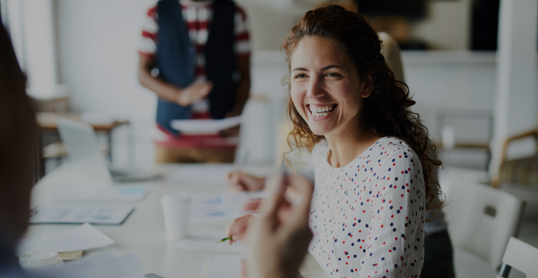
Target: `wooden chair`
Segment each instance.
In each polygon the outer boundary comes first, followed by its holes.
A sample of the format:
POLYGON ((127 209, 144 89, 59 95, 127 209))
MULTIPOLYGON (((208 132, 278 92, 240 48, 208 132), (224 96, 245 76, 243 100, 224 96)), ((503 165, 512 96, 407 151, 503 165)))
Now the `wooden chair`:
POLYGON ((494 178, 493 185, 498 188, 501 182, 506 185, 515 184, 524 184, 533 189, 538 190, 538 153, 529 153, 529 156, 521 158, 506 160, 506 153, 509 145, 515 142, 523 139, 532 138, 538 147, 538 129, 534 129, 529 131, 518 134, 509 138, 504 142, 501 157, 501 164, 498 176, 495 180, 494 178))
POLYGON ((538 257, 538 249, 516 238, 512 237, 510 239, 502 260, 503 263, 501 269, 497 278, 508 278, 510 272, 512 268, 514 268, 525 274, 527 278, 538 278, 538 265, 536 261, 538 257))

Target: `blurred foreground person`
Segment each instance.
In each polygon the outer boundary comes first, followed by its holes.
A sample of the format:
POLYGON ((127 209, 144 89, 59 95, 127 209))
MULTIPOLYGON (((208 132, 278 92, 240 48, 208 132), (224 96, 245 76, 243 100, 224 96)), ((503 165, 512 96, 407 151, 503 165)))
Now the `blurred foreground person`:
POLYGON ((0 30, 0 152, 2 156, 0 163, 0 277, 20 278, 25 277, 16 258, 15 249, 18 242, 26 231, 28 224, 31 191, 34 181, 37 140, 37 129, 35 115, 29 97, 25 94, 26 78, 19 66, 9 37, 2 24, 0 30))
POLYGON ((307 252, 307 248, 312 238, 308 223, 310 211, 310 203, 313 187, 309 180, 302 177, 295 177, 287 176, 283 178, 273 178, 268 180, 269 197, 263 200, 260 207, 260 218, 250 220, 247 238, 248 253, 246 257, 246 278, 292 278, 299 277, 299 268, 307 252), (293 205, 285 198, 286 187, 293 183, 297 192, 303 197, 293 205))

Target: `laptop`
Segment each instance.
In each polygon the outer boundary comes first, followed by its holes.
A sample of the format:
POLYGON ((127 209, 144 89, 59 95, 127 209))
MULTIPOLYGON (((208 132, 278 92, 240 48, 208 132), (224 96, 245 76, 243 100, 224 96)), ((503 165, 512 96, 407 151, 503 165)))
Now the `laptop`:
POLYGON ((94 130, 91 125, 85 123, 62 118, 58 118, 57 124, 60 136, 67 151, 70 162, 80 171, 92 176, 102 179, 108 182, 115 182, 119 183, 128 182, 149 181, 160 177, 151 173, 138 170, 132 170, 113 168, 109 167, 103 155, 94 130))

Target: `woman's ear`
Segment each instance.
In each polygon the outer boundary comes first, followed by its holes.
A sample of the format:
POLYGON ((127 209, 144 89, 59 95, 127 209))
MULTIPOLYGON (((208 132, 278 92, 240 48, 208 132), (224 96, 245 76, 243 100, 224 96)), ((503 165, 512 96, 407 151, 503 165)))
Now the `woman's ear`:
POLYGON ((369 75, 361 79, 361 89, 360 93, 362 98, 368 98, 371 94, 373 90, 373 84, 372 80, 371 75, 369 75))

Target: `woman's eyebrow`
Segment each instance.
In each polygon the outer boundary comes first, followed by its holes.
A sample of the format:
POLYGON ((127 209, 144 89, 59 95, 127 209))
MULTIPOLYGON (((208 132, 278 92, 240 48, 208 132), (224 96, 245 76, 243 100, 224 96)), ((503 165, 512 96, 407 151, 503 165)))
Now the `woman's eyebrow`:
POLYGON ((328 65, 330 66, 323 67, 322 70, 326 70, 332 68, 338 68, 344 70, 344 68, 338 65, 328 65))
MULTIPOLYGON (((338 68, 344 70, 344 68, 338 65, 328 65, 330 66, 323 67, 322 70, 326 70, 332 68, 338 68)), ((297 67, 299 68, 295 68, 291 71, 307 71, 307 69, 305 68, 297 67)))

